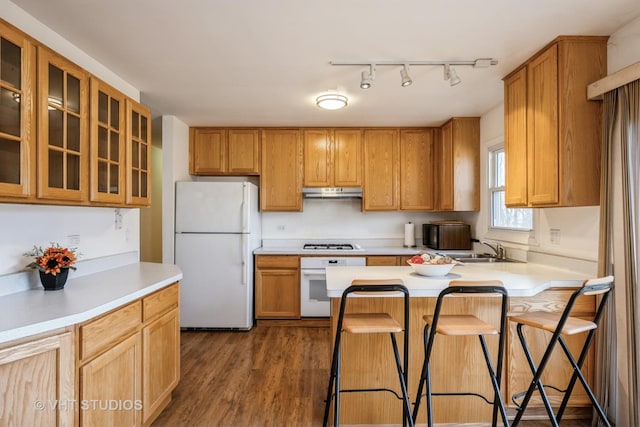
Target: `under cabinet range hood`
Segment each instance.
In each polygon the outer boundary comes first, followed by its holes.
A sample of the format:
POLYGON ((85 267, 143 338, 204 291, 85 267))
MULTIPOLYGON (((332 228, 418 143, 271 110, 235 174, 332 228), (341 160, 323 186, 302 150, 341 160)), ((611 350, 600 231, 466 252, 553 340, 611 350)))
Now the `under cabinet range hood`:
POLYGON ((303 198, 324 199, 356 198, 362 199, 362 188, 356 187, 325 187, 319 188, 313 187, 303 188, 303 198))

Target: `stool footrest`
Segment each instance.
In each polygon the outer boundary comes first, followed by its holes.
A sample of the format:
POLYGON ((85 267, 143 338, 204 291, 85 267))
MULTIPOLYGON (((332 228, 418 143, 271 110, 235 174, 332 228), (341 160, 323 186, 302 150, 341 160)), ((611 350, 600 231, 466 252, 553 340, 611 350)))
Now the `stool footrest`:
MULTIPOLYGON (((403 400, 403 397, 396 392, 396 391, 386 388, 367 388, 365 389, 340 389, 340 393, 344 393, 365 392, 388 392, 392 394, 399 400, 403 400)), ((326 399, 325 402, 326 404, 326 399)))
MULTIPOLYGON (((526 395, 527 391, 526 390, 518 393, 513 394, 511 398, 512 403, 515 405, 517 410, 522 410, 522 409, 521 405, 516 400, 522 398, 526 395)), ((566 393, 568 389, 561 389, 552 385, 544 384, 544 389, 549 388, 554 390, 560 393, 566 393)), ((534 390, 538 390, 538 386, 536 386, 534 390)))
MULTIPOLYGON (((488 399, 484 396, 480 394, 471 392, 441 392, 437 393, 433 392, 432 391, 431 396, 473 396, 478 397, 485 401, 487 403, 491 405, 495 404, 494 403, 494 402, 488 399)), ((419 397, 421 398, 425 397, 428 395, 424 394, 419 397)))

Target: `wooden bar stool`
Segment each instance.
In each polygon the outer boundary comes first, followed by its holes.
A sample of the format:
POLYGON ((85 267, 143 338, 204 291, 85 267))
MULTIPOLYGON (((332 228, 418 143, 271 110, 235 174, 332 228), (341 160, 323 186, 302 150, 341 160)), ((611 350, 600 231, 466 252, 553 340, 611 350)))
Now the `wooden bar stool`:
MULTIPOLYGON (((432 396, 442 396, 463 395, 480 397, 493 406, 492 426, 496 426, 499 411, 504 425, 509 425, 505 408, 500 389, 501 378, 504 355, 506 323, 508 304, 508 296, 502 282, 497 280, 479 281, 452 280, 448 287, 439 293, 433 315, 422 316, 426 323, 424 330, 424 347, 425 355, 412 417, 416 422, 424 387, 426 387, 427 415, 427 422, 429 427, 433 427, 432 396), (436 334, 448 336, 478 336, 488 370, 494 393, 492 401, 477 393, 467 392, 443 393, 433 393, 431 387, 431 369, 430 362, 436 334), (463 294, 469 298, 478 293, 483 296, 496 295, 501 298, 501 309, 499 329, 473 315, 467 314, 445 315, 440 314, 445 297, 457 294, 463 294), (498 350, 495 370, 485 340, 484 335, 499 335, 498 350)), ((442 367, 442 369, 451 369, 451 367, 442 367)))
POLYGON ((407 394, 407 373, 409 349, 408 345, 409 321, 409 293, 401 279, 390 279, 388 280, 353 280, 351 286, 346 289, 342 295, 335 339, 329 383, 324 413, 323 426, 327 427, 331 403, 333 395, 333 403, 334 427, 339 425, 340 392, 363 392, 386 391, 392 393, 399 399, 403 401, 403 426, 407 422, 413 427, 409 398, 407 394), (389 333, 393 349, 401 390, 401 396, 391 389, 385 388, 357 389, 340 390, 340 376, 341 338, 343 332, 355 334, 384 333, 389 333), (404 321, 403 326, 387 313, 345 313, 347 302, 351 294, 392 294, 395 293, 402 293, 404 297, 404 321), (403 341, 404 361, 401 363, 395 333, 405 332, 403 341))
POLYGON ((519 314, 510 316, 508 320, 517 323, 517 332, 533 376, 531 383, 519 405, 515 402, 523 393, 515 394, 512 399, 518 408, 513 424, 515 426, 519 423, 534 392, 537 388, 553 426, 558 426, 577 380, 581 382, 599 417, 606 426, 610 424, 581 371, 582 366, 587 356, 590 345, 593 339, 610 293, 613 288, 613 276, 609 276, 585 281, 580 289, 576 290, 569 299, 563 313, 555 313, 538 311, 519 314), (553 410, 541 379, 544 370, 553 352, 556 342, 560 344, 573 369, 573 373, 565 391, 549 385, 545 386, 564 393, 563 399, 556 415, 553 410), (537 368, 534 362, 522 330, 524 325, 553 333, 537 368), (570 316, 576 302, 581 295, 600 295, 600 302, 593 321, 570 316), (563 335, 570 336, 588 331, 586 339, 577 361, 573 357, 563 335))

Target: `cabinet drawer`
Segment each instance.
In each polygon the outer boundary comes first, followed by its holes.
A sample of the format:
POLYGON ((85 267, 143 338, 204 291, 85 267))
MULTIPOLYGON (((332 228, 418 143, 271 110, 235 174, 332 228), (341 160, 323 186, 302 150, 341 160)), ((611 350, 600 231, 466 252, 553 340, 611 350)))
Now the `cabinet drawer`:
POLYGON ((367 266, 398 266, 398 256, 368 256, 366 262, 367 266))
POLYGON ((113 345, 118 339, 127 335, 135 331, 141 324, 142 305, 140 300, 138 300, 79 327, 79 339, 80 359, 84 359, 93 356, 103 349, 113 345))
POLYGON ((179 287, 178 282, 163 289, 143 298, 143 321, 146 322, 154 317, 170 308, 178 305, 179 295, 179 287))
POLYGON ((261 268, 299 268, 299 257, 297 256, 280 255, 270 256, 265 255, 257 256, 256 263, 256 267, 261 268))

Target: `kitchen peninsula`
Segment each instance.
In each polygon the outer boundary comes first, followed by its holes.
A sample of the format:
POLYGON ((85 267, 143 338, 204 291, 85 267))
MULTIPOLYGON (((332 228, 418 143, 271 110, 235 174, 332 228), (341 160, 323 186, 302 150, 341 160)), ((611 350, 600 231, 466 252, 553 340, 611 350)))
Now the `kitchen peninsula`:
POLYGON ((20 389, 20 399, 9 399, 0 413, 0 425, 149 425, 171 400, 171 394, 180 379, 179 332, 179 283, 182 273, 176 265, 143 262, 126 265, 70 279, 63 290, 51 291, 33 288, 5 295, 0 300, 0 374, 5 380, 0 387, 0 394, 6 395, 20 389))
MULTIPOLYGON (((399 278, 403 280, 411 295, 409 338, 410 344, 408 389, 412 402, 415 398, 424 354, 422 332, 424 325, 423 316, 433 312, 437 295, 452 279, 469 280, 501 279, 509 293, 509 313, 537 310, 561 311, 572 291, 586 279, 590 278, 588 274, 531 263, 514 263, 506 262, 458 265, 445 277, 428 277, 415 274, 409 266, 373 267, 334 267, 327 270, 327 289, 331 302, 331 327, 334 335, 342 291, 348 287, 353 279, 374 279, 399 278)), ((491 386, 480 347, 475 337, 439 337, 432 356, 432 380, 434 392, 472 392, 491 397, 491 386)), ((342 344, 342 388, 396 387, 397 379, 386 334, 368 334, 360 335, 344 334, 342 344)), ((396 422, 401 416, 401 404, 391 393, 348 393, 341 396, 341 421, 346 424, 387 424, 396 422)), ((492 407, 477 397, 461 396, 434 397, 434 421, 438 423, 451 423, 490 422, 492 407)), ((527 389, 531 374, 516 334, 514 326, 510 324, 506 344, 505 364, 503 376, 503 394, 510 414, 514 413, 511 395, 527 389)), ((496 325, 499 315, 498 298, 486 297, 451 297, 443 307, 443 314, 470 313, 496 325)), ((387 296, 350 298, 346 312, 387 312, 401 320, 402 304, 401 299, 387 296)), ((588 418, 590 411, 588 398, 581 387, 576 387, 564 418, 588 418)), ((546 374, 549 383, 563 388, 572 372, 563 357, 553 358, 546 374)), ((540 357, 548 339, 545 333, 526 333, 536 360, 540 357)), ((580 300, 578 310, 585 317, 593 316, 595 309, 595 298, 587 295, 580 300)), ((544 408, 535 400, 526 411, 525 418, 544 413, 544 408)), ((567 340, 572 351, 582 347, 584 336, 578 335, 567 340)), ((585 371, 590 382, 593 377, 593 353, 585 361, 585 371)), ((493 356, 497 348, 497 338, 488 336, 487 341, 493 356)), ((417 423, 425 422, 426 417, 423 404, 417 423)), ((559 394, 551 391, 551 400, 554 405, 559 402, 559 394)))

